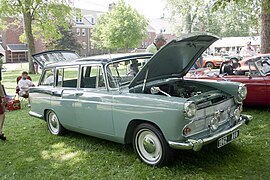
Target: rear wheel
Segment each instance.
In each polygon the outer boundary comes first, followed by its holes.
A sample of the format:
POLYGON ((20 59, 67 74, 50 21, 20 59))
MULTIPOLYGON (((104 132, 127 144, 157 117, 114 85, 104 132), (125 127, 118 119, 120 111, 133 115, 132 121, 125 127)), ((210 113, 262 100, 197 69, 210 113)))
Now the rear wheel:
POLYGON ((157 166, 161 166, 165 165, 169 163, 173 155, 173 151, 169 146, 162 134, 156 127, 150 124, 144 123, 139 125, 138 125, 135 130, 133 136, 133 147, 139 159, 143 162, 149 165, 157 166))
POLYGON ((213 63, 211 62, 207 62, 205 65, 205 67, 210 68, 211 68, 211 69, 215 67, 213 63))
POLYGON ((46 117, 48 129, 49 130, 51 134, 56 135, 63 135, 65 133, 65 129, 64 128, 61 124, 55 112, 50 110, 46 113, 46 117))

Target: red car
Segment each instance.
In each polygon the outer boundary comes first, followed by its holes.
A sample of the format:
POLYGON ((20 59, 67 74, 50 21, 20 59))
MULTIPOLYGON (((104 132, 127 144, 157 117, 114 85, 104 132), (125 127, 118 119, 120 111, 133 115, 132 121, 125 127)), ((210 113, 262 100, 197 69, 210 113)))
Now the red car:
POLYGON ((226 59, 221 56, 207 56, 203 57, 203 67, 211 68, 220 67, 221 63, 225 61, 225 60, 226 59))
POLYGON ((258 54, 258 55, 246 58, 240 61, 239 62, 240 66, 239 64, 239 70, 248 70, 249 68, 249 64, 252 64, 252 62, 259 60, 263 58, 270 58, 270 53, 268 54, 258 54))
POLYGON ((259 55, 253 57, 247 58, 243 60, 238 63, 237 62, 229 61, 223 62, 221 66, 219 71, 207 70, 204 69, 203 73, 198 70, 189 73, 185 78, 187 79, 191 78, 204 79, 220 80, 229 81, 241 82, 246 84, 248 93, 247 97, 244 102, 245 105, 269 106, 270 106, 270 54, 263 54, 259 55))

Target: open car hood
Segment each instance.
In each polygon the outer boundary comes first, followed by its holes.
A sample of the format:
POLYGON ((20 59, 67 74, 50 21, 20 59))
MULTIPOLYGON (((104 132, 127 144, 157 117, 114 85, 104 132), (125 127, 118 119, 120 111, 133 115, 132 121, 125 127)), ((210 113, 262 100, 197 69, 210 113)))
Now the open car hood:
POLYGON ((50 51, 45 51, 40 53, 34 54, 31 56, 33 57, 35 62, 36 62, 43 68, 47 65, 53 63, 64 61, 67 61, 74 60, 81 57, 74 51, 66 50, 52 50, 50 51))
POLYGON ((173 40, 168 43, 157 52, 145 65, 139 72, 132 81, 129 86, 130 89, 145 82, 150 82, 155 80, 164 79, 172 77, 184 77, 196 61, 209 46, 214 42, 219 39, 218 37, 207 33, 191 33, 173 40))

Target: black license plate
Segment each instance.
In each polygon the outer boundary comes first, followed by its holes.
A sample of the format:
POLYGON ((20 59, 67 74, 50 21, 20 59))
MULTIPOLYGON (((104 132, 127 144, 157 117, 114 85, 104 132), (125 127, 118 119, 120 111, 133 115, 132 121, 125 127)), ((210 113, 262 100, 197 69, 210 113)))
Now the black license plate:
POLYGON ((236 139, 239 135, 239 131, 240 133, 239 129, 237 130, 236 130, 229 134, 218 139, 217 144, 217 148, 219 148, 231 142, 236 139))

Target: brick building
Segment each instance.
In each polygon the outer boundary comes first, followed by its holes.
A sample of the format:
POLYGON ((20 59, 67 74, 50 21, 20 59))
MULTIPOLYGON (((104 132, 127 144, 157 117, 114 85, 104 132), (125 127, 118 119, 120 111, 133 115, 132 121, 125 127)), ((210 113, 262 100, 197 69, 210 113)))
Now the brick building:
POLYGON ((95 24, 97 19, 100 15, 104 13, 105 12, 90 10, 80 9, 81 15, 80 17, 75 17, 75 19, 72 29, 73 32, 76 36, 77 41, 82 45, 82 50, 81 48, 80 55, 83 56, 87 56, 97 54, 99 54, 99 51, 95 49, 94 50, 93 44, 91 40, 91 32, 95 24))
MULTIPOLYGON (((16 20, 13 18, 8 18, 7 20, 9 25, 7 29, 5 30, 0 30, 0 53, 4 56, 3 61, 5 63, 11 63, 24 62, 28 61, 28 54, 27 45, 20 42, 19 38, 20 36, 23 32, 24 31, 23 26, 23 22, 20 18, 18 22, 16 23, 12 23, 16 20)), ((37 40, 35 44, 36 48, 36 52, 42 51, 44 49, 40 40, 37 40)))

